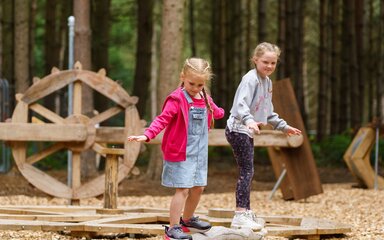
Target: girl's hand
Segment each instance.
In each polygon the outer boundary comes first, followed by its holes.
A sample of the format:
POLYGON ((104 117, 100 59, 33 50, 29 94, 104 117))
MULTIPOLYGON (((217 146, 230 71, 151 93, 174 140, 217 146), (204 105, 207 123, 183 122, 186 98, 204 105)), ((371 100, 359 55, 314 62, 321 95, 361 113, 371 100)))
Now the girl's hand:
POLYGON ((128 136, 128 141, 132 141, 143 142, 148 140, 147 136, 143 135, 140 135, 136 136, 128 136))
POLYGON ((299 135, 301 134, 301 130, 298 129, 290 126, 288 126, 286 127, 284 132, 288 134, 289 135, 299 135))
POLYGON ((257 134, 261 134, 260 133, 259 125, 263 125, 263 123, 259 122, 252 122, 248 124, 247 127, 252 130, 257 134))

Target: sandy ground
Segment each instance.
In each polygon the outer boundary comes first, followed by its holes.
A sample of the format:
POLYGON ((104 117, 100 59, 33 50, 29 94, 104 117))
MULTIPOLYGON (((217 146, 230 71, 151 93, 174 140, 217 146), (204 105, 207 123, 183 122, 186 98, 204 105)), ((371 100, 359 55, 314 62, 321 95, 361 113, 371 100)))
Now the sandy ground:
MULTIPOLYGON (((355 183, 353 179, 346 169, 337 170, 323 169, 319 170, 323 185, 324 193, 300 201, 283 201, 280 191, 277 191, 272 200, 268 200, 275 181, 270 169, 259 167, 253 183, 251 199, 251 206, 258 215, 286 215, 304 217, 317 217, 351 225, 352 231, 342 236, 331 236, 326 239, 346 239, 350 240, 373 239, 384 239, 384 190, 369 190, 354 187, 355 183), (268 172, 268 174, 258 174, 258 171, 268 172)), ((141 206, 163 208, 168 208, 172 192, 165 188, 161 187, 159 181, 152 181, 137 178, 133 179, 125 179, 119 186, 119 193, 118 206, 141 206)), ((67 205, 67 200, 49 197, 34 188, 16 172, 0 176, 0 205, 67 205)), ((234 192, 237 174, 233 171, 211 171, 209 178, 209 184, 198 206, 199 210, 207 210, 211 208, 218 208, 233 209, 235 203, 234 192)), ((51 232, 13 231, 0 231, 0 239, 9 239, 28 240, 32 239, 51 240, 86 239, 73 237, 51 232)), ((81 205, 103 206, 102 199, 93 198, 81 200, 81 205)), ((280 237, 266 237, 266 239, 287 239, 280 237)), ((145 239, 162 239, 161 235, 160 236, 145 239)), ((133 239, 125 236, 118 239, 133 239)))

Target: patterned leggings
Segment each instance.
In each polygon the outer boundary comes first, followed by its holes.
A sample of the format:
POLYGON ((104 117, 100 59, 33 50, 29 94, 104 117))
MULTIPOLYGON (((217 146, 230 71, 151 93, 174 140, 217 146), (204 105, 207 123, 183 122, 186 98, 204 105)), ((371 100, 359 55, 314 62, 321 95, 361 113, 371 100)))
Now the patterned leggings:
POLYGON ((232 147, 233 153, 238 166, 239 171, 239 175, 236 188, 236 207, 250 209, 250 197, 251 185, 254 173, 254 145, 253 138, 251 138, 245 134, 235 132, 231 132, 227 127, 225 133, 227 140, 232 147))

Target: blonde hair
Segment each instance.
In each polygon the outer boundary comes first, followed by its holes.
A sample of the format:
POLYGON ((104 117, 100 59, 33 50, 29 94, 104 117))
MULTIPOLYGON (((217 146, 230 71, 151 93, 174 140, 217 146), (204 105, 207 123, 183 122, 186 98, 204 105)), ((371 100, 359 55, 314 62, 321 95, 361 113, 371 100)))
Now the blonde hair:
MULTIPOLYGON (((191 58, 187 58, 184 63, 181 73, 183 75, 191 74, 196 75, 203 78, 206 81, 211 79, 213 75, 212 70, 210 64, 207 60, 200 58, 193 57, 191 58)), ((207 108, 211 113, 212 115, 211 126, 213 129, 214 123, 213 110, 210 104, 207 96, 208 96, 206 89, 203 87, 202 91, 205 103, 207 108)), ((181 82, 181 86, 183 86, 185 82, 181 82)))
POLYGON ((184 65, 182 69, 182 74, 186 74, 189 73, 197 75, 207 80, 210 80, 212 77, 212 70, 210 65, 209 62, 204 59, 200 58, 192 57, 194 58, 187 58, 184 63, 184 65))
POLYGON ((253 63, 253 59, 261 57, 265 52, 272 52, 276 53, 278 59, 281 53, 281 52, 280 48, 276 45, 267 42, 263 42, 259 44, 258 44, 255 49, 254 48, 253 54, 250 60, 251 60, 251 63, 253 63))

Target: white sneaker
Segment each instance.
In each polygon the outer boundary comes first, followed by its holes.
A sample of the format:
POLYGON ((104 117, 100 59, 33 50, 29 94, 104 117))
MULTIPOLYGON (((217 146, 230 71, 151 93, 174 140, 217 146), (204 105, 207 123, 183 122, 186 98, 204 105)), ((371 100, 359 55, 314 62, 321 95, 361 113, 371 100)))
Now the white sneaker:
POLYGON ((231 224, 231 228, 238 228, 236 229, 243 228, 250 228, 254 230, 260 230, 264 228, 265 222, 262 218, 257 218, 255 214, 252 211, 248 210, 246 211, 236 211, 231 224))

